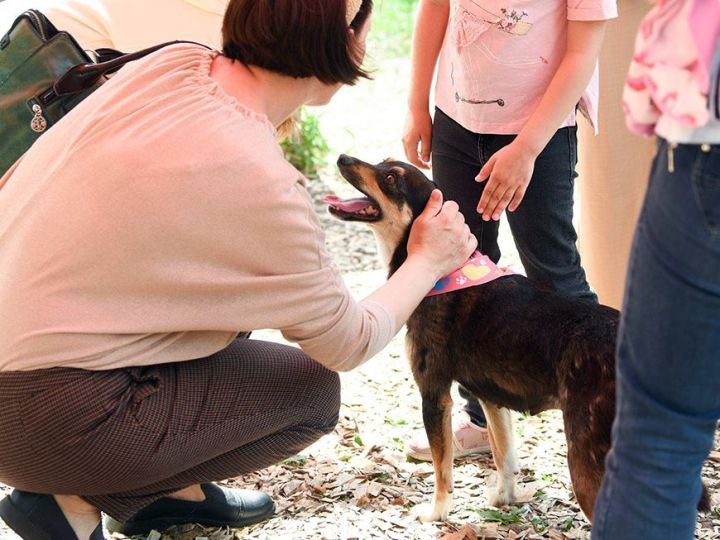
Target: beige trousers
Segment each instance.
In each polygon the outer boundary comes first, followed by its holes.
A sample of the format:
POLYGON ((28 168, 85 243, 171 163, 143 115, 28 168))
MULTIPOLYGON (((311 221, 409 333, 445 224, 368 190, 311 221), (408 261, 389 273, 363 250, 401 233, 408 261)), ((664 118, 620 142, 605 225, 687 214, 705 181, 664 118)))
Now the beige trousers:
POLYGON ((622 92, 625 78, 634 47, 635 36, 640 21, 650 7, 649 3, 642 0, 618 0, 619 18, 609 22, 600 59, 600 73, 599 134, 595 137, 586 121, 579 122, 579 179, 577 185, 579 201, 578 245, 589 283, 598 295, 600 302, 620 309, 622 302, 627 264, 634 229, 646 188, 650 164, 654 150, 653 141, 630 133, 626 128, 622 105, 622 92))

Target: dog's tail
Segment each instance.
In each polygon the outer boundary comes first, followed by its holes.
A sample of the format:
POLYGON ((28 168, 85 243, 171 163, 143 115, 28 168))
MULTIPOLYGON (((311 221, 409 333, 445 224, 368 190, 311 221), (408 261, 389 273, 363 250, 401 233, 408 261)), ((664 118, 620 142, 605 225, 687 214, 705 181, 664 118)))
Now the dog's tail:
POLYGON ((703 491, 700 499, 697 506, 698 511, 705 513, 711 511, 711 498, 706 484, 703 483, 703 491))

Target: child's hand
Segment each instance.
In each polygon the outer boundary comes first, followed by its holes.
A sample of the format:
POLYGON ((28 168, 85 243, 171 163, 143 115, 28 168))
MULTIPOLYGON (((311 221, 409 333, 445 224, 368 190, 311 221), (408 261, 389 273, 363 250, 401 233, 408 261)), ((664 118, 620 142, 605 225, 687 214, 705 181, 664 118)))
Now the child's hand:
POLYGON ((410 163, 421 169, 429 169, 429 165, 432 143, 432 119, 428 110, 418 111, 410 110, 407 116, 402 140, 406 157, 410 163))
POLYGON ((538 155, 516 141, 494 153, 476 177, 476 181, 481 182, 488 180, 477 208, 477 212, 482 215, 483 221, 499 220, 502 213, 507 207, 510 212, 516 210, 523 198, 533 173, 535 160, 538 155))

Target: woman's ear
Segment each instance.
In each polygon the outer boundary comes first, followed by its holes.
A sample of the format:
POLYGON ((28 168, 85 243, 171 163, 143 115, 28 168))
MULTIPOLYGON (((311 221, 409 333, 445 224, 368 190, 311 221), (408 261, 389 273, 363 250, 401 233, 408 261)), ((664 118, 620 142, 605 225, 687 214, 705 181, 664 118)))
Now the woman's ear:
POLYGON ((372 13, 370 13, 363 22, 361 27, 359 29, 358 38, 364 41, 366 40, 371 28, 372 24, 372 13))
POLYGON ((367 47, 366 45, 367 39, 371 26, 371 15, 369 15, 363 22, 362 26, 356 31, 353 27, 348 27, 350 41, 356 48, 359 54, 359 61, 361 62, 365 56, 367 47))

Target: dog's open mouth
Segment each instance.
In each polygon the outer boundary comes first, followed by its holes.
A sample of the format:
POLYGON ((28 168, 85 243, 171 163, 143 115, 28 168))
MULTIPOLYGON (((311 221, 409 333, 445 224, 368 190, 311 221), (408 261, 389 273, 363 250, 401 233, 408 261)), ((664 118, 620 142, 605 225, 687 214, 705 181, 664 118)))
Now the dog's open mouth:
POLYGON ((375 201, 368 197, 363 197, 343 199, 336 195, 328 195, 323 198, 323 202, 328 203, 330 213, 339 219, 350 221, 360 221, 371 222, 378 221, 381 217, 381 210, 375 201))

